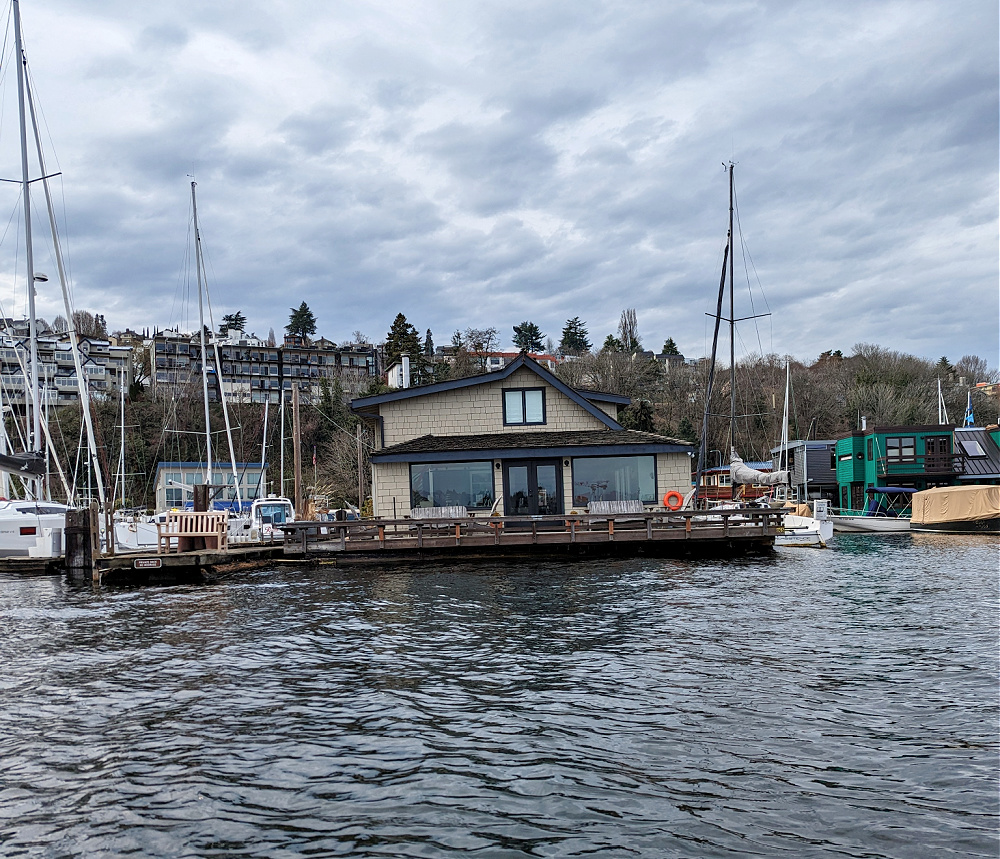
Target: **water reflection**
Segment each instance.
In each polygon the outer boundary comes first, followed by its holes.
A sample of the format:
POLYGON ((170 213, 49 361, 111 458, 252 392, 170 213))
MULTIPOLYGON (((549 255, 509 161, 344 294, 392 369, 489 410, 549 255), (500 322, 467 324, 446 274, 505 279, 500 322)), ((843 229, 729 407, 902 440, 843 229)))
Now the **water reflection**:
POLYGON ((5 855, 449 855, 477 850, 483 855, 851 855, 910 857, 950 850, 967 856, 996 855, 997 546, 980 540, 945 544, 859 536, 834 550, 727 563, 644 560, 537 566, 428 567, 399 570, 264 570, 221 585, 102 593, 69 589, 56 580, 0 580, 0 727, 7 739, 0 765, 0 835, 5 855))

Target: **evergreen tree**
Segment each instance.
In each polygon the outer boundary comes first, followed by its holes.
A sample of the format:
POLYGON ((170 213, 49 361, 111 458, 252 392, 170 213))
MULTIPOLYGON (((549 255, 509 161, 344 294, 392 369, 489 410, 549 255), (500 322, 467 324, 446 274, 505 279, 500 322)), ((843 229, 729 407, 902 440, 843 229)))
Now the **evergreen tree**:
POLYGON ((608 334, 602 346, 602 351, 609 352, 624 352, 625 350, 622 343, 618 338, 611 334, 608 334))
POLYGON ((297 335, 302 337, 308 341, 311 335, 315 333, 317 325, 315 317, 305 301, 303 301, 298 309, 291 308, 291 312, 289 322, 285 327, 286 332, 290 335, 297 335))
POLYGON ((428 365, 424 357, 422 344, 417 329, 408 322, 404 314, 399 313, 395 319, 386 337, 385 348, 385 359, 387 367, 399 360, 403 354, 409 355, 411 384, 422 384, 429 380, 428 365))
POLYGON ((222 317, 221 332, 224 335, 231 331, 244 331, 247 321, 246 317, 239 311, 234 312, 236 313, 227 314, 222 317))
POLYGON ((423 350, 424 355, 429 359, 433 357, 435 348, 431 329, 427 329, 424 341, 423 350))
POLYGON ((591 347, 585 322, 581 321, 579 317, 575 317, 567 321, 563 329, 559 346, 559 350, 562 354, 579 356, 589 351, 591 347))
POLYGON ((663 346, 662 354, 672 356, 677 356, 681 354, 673 338, 668 337, 663 346))
POLYGON ((643 399, 628 406, 620 413, 619 422, 624 428, 645 432, 654 432, 653 405, 647 400, 643 399))
POLYGON ((544 335, 536 324, 528 321, 524 321, 518 325, 513 326, 514 335, 513 340, 514 344, 522 351, 531 352, 538 352, 542 350, 543 346, 544 335))

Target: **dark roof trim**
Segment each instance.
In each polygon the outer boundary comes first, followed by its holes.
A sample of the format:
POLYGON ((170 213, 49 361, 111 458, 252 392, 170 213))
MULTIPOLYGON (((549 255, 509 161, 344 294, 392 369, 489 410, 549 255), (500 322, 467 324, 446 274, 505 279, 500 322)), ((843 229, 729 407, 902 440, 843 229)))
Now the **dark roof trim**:
POLYGON ((604 402, 627 406, 631 404, 631 398, 627 396, 619 395, 603 392, 588 390, 574 389, 578 393, 589 401, 595 402, 604 402))
MULTIPOLYGON (((352 411, 359 412, 384 403, 461 389, 461 388, 505 380, 522 367, 526 367, 611 429, 617 430, 624 429, 620 424, 600 409, 592 404, 588 398, 567 385, 540 364, 522 353, 505 368, 496 372, 428 385, 405 389, 382 395, 356 399, 351 402, 352 411)), ((621 399, 625 405, 631 401, 627 398, 619 398, 614 395, 600 394, 590 392, 593 397, 602 401, 616 402, 621 399)))
POLYGON ((645 455, 661 453, 689 453, 692 449, 690 445, 648 443, 644 444, 617 445, 565 446, 492 449, 476 449, 453 451, 439 451, 386 454, 373 453, 370 458, 374 463, 395 462, 416 463, 550 458, 573 458, 607 456, 645 455))

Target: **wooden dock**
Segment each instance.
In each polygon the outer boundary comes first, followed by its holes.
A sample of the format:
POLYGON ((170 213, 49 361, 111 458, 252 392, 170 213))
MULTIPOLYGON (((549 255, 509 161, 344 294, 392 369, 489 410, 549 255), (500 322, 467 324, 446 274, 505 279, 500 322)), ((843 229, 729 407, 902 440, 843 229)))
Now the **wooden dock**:
POLYGON ((659 512, 615 514, 583 514, 525 517, 454 517, 429 520, 409 519, 382 519, 339 522, 295 522, 282 525, 285 535, 284 556, 306 560, 324 558, 339 564, 420 561, 441 558, 480 560, 546 555, 567 558, 640 555, 663 556, 736 556, 770 550, 781 527, 781 511, 764 509, 756 510, 659 512))
POLYGON ((180 551, 124 553, 113 556, 94 556, 85 550, 74 563, 64 558, 0 560, 0 572, 28 575, 68 574, 73 581, 116 586, 192 584, 216 581, 234 572, 282 563, 322 563, 338 565, 419 563, 438 560, 477 562, 505 559, 560 558, 567 560, 606 556, 734 557, 770 551, 781 528, 781 511, 764 509, 755 510, 612 513, 522 517, 485 517, 455 516, 425 519, 377 519, 336 522, 304 521, 283 524, 284 542, 180 551))

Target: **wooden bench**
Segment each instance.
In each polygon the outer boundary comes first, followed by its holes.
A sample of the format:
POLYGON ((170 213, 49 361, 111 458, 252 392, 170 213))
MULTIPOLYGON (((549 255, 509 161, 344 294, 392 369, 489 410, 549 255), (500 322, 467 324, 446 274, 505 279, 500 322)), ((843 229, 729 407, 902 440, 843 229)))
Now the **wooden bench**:
POLYGON ((588 513, 600 515, 614 515, 638 513, 645 513, 645 508, 643 504, 640 500, 616 500, 614 501, 591 501, 588 506, 588 513))
POLYGON ((228 513, 220 511, 194 512, 190 511, 173 511, 167 513, 165 521, 157 524, 158 554, 168 553, 172 551, 182 552, 200 549, 225 550, 228 546, 228 513), (172 547, 176 540, 176 548, 172 547))
POLYGON ((468 518, 468 512, 466 506, 441 506, 439 507, 422 507, 412 508, 410 512, 411 519, 422 520, 468 518))

